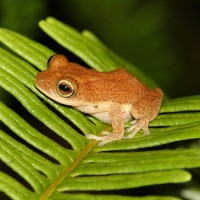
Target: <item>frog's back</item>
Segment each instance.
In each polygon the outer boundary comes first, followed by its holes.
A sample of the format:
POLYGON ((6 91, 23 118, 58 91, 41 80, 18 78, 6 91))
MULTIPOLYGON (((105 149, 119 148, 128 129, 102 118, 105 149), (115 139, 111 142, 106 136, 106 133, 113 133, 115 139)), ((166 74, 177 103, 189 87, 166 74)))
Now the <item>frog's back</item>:
POLYGON ((87 82, 83 83, 79 89, 79 94, 83 99, 93 101, 107 101, 114 102, 122 104, 130 103, 139 98, 143 93, 148 91, 149 90, 150 90, 147 86, 143 85, 138 79, 122 69, 120 69, 110 72, 106 72, 100 73, 96 75, 93 74, 93 78, 89 78, 87 82), (84 94, 88 93, 89 91, 90 95, 85 96, 84 94), (96 76, 96 78, 94 78, 94 76, 96 76), (118 72, 123 72, 121 73, 118 72))

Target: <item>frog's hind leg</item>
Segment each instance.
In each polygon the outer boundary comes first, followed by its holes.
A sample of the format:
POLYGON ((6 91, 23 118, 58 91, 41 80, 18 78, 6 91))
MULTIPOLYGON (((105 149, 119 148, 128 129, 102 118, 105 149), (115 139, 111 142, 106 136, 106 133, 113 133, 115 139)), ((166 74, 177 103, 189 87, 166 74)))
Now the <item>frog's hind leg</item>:
POLYGON ((145 135, 149 134, 150 132, 148 128, 149 122, 156 118, 159 112, 160 107, 162 99, 162 93, 154 94, 151 95, 149 94, 143 96, 143 98, 138 101, 132 106, 131 111, 132 116, 135 118, 131 127, 126 130, 130 131, 132 132, 127 136, 124 136, 124 139, 133 138, 136 133, 140 130, 143 130, 145 135))

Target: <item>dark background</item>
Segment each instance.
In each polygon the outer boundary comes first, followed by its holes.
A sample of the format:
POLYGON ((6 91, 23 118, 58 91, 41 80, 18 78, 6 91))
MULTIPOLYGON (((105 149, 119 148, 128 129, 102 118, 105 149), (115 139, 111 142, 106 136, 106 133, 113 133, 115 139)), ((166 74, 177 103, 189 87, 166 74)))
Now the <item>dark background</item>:
POLYGON ((134 64, 158 83, 162 89, 164 89, 169 96, 173 98, 183 96, 199 94, 200 92, 200 4, 199 0, 182 1, 178 0, 28 0, 0 0, 0 26, 16 31, 42 43, 56 51, 61 53, 62 49, 57 45, 44 33, 38 28, 38 21, 44 19, 50 15, 74 27, 79 30, 88 29, 98 36, 102 41, 117 53, 134 64))

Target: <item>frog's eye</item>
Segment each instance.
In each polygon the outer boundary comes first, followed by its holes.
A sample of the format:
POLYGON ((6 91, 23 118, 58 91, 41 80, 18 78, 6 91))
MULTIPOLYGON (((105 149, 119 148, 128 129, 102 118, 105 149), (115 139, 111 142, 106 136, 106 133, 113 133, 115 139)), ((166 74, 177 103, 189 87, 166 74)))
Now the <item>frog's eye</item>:
POLYGON ((67 80, 60 80, 59 82, 58 80, 57 87, 58 88, 56 88, 59 95, 66 98, 71 97, 75 92, 75 86, 71 81, 67 80))

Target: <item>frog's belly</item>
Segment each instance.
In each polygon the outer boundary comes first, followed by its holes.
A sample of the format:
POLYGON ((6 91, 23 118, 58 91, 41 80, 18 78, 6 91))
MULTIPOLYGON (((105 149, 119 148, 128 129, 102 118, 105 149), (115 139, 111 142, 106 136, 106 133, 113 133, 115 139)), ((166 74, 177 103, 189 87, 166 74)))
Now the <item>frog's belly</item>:
MULTIPOLYGON (((107 103, 105 106, 105 103, 96 103, 95 105, 93 104, 88 103, 88 104, 80 106, 75 106, 73 107, 80 111, 88 114, 93 116, 101 121, 105 123, 111 124, 110 116, 109 114, 109 110, 111 106, 110 105, 112 104, 107 103)), ((132 117, 130 110, 131 112, 131 104, 122 104, 121 107, 123 114, 123 118, 124 122, 125 122, 131 119, 132 117)))
MULTIPOLYGON (((99 112, 101 113, 97 113, 91 114, 91 115, 103 122, 108 124, 112 124, 111 123, 109 112, 99 112)), ((130 112, 130 107, 128 104, 127 106, 125 105, 122 106, 123 114, 123 118, 124 122, 128 121, 128 120, 132 119, 132 116, 130 112)))

